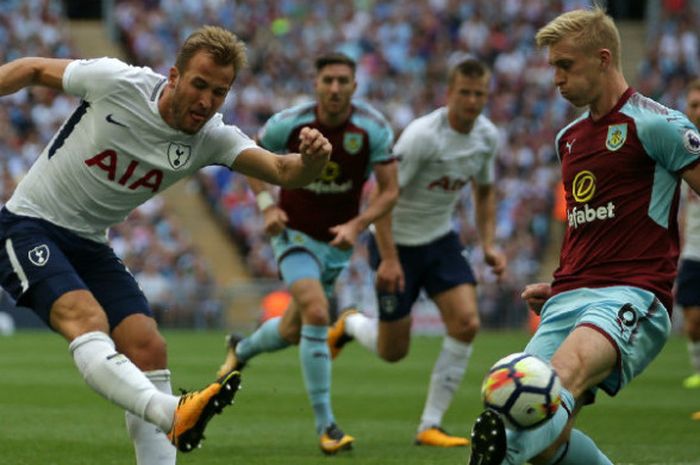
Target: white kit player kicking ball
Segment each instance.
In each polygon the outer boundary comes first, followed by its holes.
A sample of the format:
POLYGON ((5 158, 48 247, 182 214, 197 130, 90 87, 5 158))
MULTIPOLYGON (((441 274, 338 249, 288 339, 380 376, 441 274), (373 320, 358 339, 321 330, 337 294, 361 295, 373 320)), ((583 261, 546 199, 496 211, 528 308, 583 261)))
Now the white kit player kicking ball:
POLYGON ((22 58, 0 66, 0 95, 7 95, 32 85, 42 85, 80 97, 83 101, 46 147, 0 213, 0 284, 22 305, 30 308, 66 340, 79 372, 91 388, 126 411, 127 424, 139 465, 174 465, 177 449, 187 452, 198 446, 208 421, 232 401, 241 379, 237 371, 229 371, 204 389, 179 396, 172 395, 165 346, 147 302, 136 281, 108 245, 106 229, 124 219, 133 209, 185 176, 207 165, 220 164, 275 184, 292 187, 305 185, 316 178, 328 159, 332 147, 317 130, 301 130, 299 154, 279 157, 261 148, 236 127, 224 124, 218 111, 245 61, 245 46, 235 35, 221 28, 206 26, 188 36, 166 78, 147 68, 133 67, 115 59, 73 60, 42 58, 22 58))
POLYGON ((379 299, 379 323, 352 309, 344 311, 329 332, 328 341, 332 357, 336 357, 345 343, 354 338, 386 361, 395 362, 405 357, 409 350, 412 306, 423 288, 437 306, 447 330, 440 353, 433 369, 426 402, 416 437, 416 444, 443 447, 467 446, 467 438, 449 435, 441 426, 442 419, 464 375, 479 325, 474 274, 462 253, 463 247, 452 227, 452 215, 462 188, 472 181, 478 231, 486 262, 499 277, 505 269, 506 259, 493 245, 495 216, 494 165, 498 137, 497 128, 481 112, 487 101, 491 73, 482 62, 469 57, 453 67, 448 76, 447 105, 412 122, 404 131, 394 147, 394 154, 400 159, 399 170, 400 195, 392 214, 375 221, 376 233, 370 244, 370 258, 377 271, 376 285, 379 299))

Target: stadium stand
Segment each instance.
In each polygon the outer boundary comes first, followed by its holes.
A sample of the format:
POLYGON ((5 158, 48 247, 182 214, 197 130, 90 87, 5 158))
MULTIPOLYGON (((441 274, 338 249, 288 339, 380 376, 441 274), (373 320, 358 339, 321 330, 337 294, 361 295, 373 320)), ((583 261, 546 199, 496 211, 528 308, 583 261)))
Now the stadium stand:
MULTIPOLYGON (((498 240, 508 252, 511 268, 506 281, 498 284, 484 271, 478 247, 469 251, 479 273, 485 324, 492 326, 521 324, 527 319, 518 295, 523 285, 536 277, 549 236, 554 187, 559 179, 552 144, 555 133, 573 113, 552 87, 544 55, 534 49, 532 37, 536 28, 559 12, 544 1, 506 2, 501 6, 489 1, 464 2, 438 1, 336 3, 299 1, 275 2, 240 1, 234 4, 212 1, 163 0, 157 8, 145 8, 140 2, 118 1, 115 16, 124 43, 133 60, 162 71, 176 51, 171 48, 201 23, 216 23, 232 29, 248 43, 251 68, 239 77, 232 95, 224 107, 225 117, 249 133, 255 133, 271 114, 298 101, 311 98, 310 78, 314 55, 332 49, 344 51, 358 60, 358 95, 384 111, 398 133, 412 119, 443 103, 447 63, 467 52, 489 61, 494 70, 492 101, 488 109, 489 116, 501 128, 502 148, 498 162, 499 184, 498 240)), ((256 277, 276 277, 277 271, 253 199, 240 176, 223 169, 207 171, 201 180, 214 211, 225 219, 256 277)), ((365 309, 374 305, 364 248, 359 246, 350 269, 341 281, 338 305, 360 301, 365 309)), ((466 191, 455 222, 465 244, 475 243, 470 196, 466 191)), ((563 2, 567 9, 590 2, 563 2)))
MULTIPOLYGON (((553 136, 575 113, 555 92, 543 53, 535 50, 532 38, 537 27, 562 11, 591 4, 584 0, 545 1, 541 0, 492 2, 485 0, 462 2, 451 0, 336 2, 289 0, 282 2, 196 0, 117 1, 112 16, 129 59, 166 73, 178 45, 194 28, 206 22, 231 28, 248 43, 251 68, 240 76, 224 107, 225 118, 253 135, 271 114, 298 101, 313 98, 310 83, 313 56, 329 49, 342 50, 358 60, 358 95, 385 112, 398 133, 408 122, 442 103, 445 68, 461 53, 471 53, 489 62, 494 70, 492 98, 486 113, 501 128, 502 148, 498 162, 499 200, 497 235, 511 262, 506 282, 495 283, 480 264, 480 249, 468 247, 481 282, 480 295, 485 327, 521 325, 527 319, 518 295, 524 284, 549 273, 551 264, 542 261, 561 220, 553 216, 558 169, 552 145, 553 136)), ((648 40, 637 78, 627 75, 641 92, 683 110, 682 90, 689 77, 699 74, 697 0, 648 0, 647 4, 648 40)), ((9 129, 0 133, 0 194, 3 200, 74 104, 70 99, 40 89, 5 97, 0 108, 0 125, 9 129)), ((195 270, 202 269, 209 302, 216 301, 221 291, 213 289, 211 272, 163 205, 147 205, 125 224, 111 232, 136 275, 143 271, 147 264, 133 255, 147 249, 160 272, 173 286, 185 277, 194 282, 195 270)), ((214 213, 219 216, 246 257, 246 265, 256 277, 276 280, 277 270, 252 197, 241 177, 225 169, 211 168, 201 174, 199 183, 214 213)), ((47 0, 5 1, 0 16, 0 42, 7 45, 0 52, 4 62, 25 55, 75 56, 75 49, 66 38, 61 2, 47 0)), ((364 247, 358 247, 352 265, 340 282, 338 305, 356 302, 371 310, 374 304, 364 247)), ((465 191, 455 223, 465 244, 475 243, 470 196, 465 191)), ((177 324, 194 324, 193 313, 177 324)), ((621 2, 618 9, 629 8, 630 2, 621 2)), ((267 284, 260 295, 272 289, 267 284)))

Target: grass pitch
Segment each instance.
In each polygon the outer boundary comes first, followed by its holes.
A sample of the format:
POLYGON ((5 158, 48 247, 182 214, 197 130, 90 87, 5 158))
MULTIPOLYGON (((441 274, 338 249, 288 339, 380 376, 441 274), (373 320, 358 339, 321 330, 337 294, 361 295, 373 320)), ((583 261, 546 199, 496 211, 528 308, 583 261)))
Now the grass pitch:
MULTIPOLYGON (((303 386, 296 348, 259 356, 250 363, 243 375, 243 386, 234 405, 212 420, 202 449, 179 456, 178 464, 245 465, 326 465, 330 463, 364 465, 466 465, 467 449, 439 449, 414 446, 413 439, 425 397, 429 374, 441 344, 440 338, 416 337, 407 360, 390 366, 352 343, 334 364, 333 397, 335 415, 341 427, 358 439, 354 451, 334 457, 325 457, 318 450, 312 415, 303 386)), ((0 465, 126 465, 135 463, 122 412, 90 390, 77 373, 62 338, 50 332, 20 332, 11 337, 0 337, 0 465)), ((690 412, 700 410, 700 390, 684 390, 679 383, 689 372, 684 339, 675 335, 651 367, 613 400, 601 393, 596 404, 583 410, 577 425, 595 440, 615 464, 651 464, 700 465, 700 422, 690 420, 690 412)), ((468 372, 443 425, 452 434, 466 434, 479 410, 479 386, 484 372, 497 358, 523 348, 528 336, 519 332, 483 332, 478 338, 468 372)), ((195 389, 211 381, 223 355, 223 333, 165 332, 169 349, 174 388, 195 389)))

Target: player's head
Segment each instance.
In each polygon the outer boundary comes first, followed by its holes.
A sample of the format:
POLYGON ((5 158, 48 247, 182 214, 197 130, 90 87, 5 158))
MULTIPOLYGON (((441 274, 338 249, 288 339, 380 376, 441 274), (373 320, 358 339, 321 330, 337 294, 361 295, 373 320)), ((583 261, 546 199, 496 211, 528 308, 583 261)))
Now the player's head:
POLYGON ((619 32, 612 18, 606 14, 604 9, 596 6, 591 9, 582 9, 570 11, 559 16, 539 30, 535 36, 538 47, 549 47, 549 62, 555 69, 555 82, 563 97, 576 106, 585 106, 596 100, 600 95, 604 85, 613 72, 621 74, 621 42, 619 32))
POLYGON ((323 122, 341 123, 350 113, 351 100, 357 86, 355 78, 356 63, 351 58, 344 54, 335 52, 319 56, 315 62, 316 75, 315 80, 315 89, 318 102, 319 116, 323 122))
POLYGON ((691 121, 696 127, 700 127, 700 79, 695 79, 687 86, 686 105, 686 114, 691 121))
POLYGON ((165 120, 172 126, 184 132, 192 134, 197 132, 215 113, 221 106, 237 75, 246 64, 246 53, 244 43, 228 30, 213 26, 204 26, 191 34, 185 41, 178 53, 175 64, 170 70, 165 96, 167 105, 165 120))
POLYGON ((448 75, 447 104, 449 121, 453 129, 463 132, 469 132, 477 118, 487 103, 491 73, 487 65, 475 58, 469 57, 459 62, 450 68, 448 75))

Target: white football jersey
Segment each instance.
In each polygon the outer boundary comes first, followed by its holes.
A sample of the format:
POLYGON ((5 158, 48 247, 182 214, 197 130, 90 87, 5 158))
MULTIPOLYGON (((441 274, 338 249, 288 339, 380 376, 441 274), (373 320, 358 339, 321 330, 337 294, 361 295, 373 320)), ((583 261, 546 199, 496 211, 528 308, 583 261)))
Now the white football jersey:
POLYGON ((684 243, 681 257, 690 259, 700 261, 700 196, 693 191, 686 183, 682 183, 685 194, 686 203, 685 208, 685 227, 683 233, 683 237, 684 243))
POLYGON ((60 129, 19 184, 6 206, 12 213, 44 219, 91 240, 106 242, 106 229, 124 220, 133 209, 182 178, 207 165, 218 164, 230 167, 240 152, 257 145, 236 127, 223 123, 221 114, 215 114, 197 134, 190 135, 170 127, 162 118, 157 105, 167 79, 148 68, 131 66, 116 59, 101 58, 90 60, 75 60, 68 65, 63 76, 63 87, 66 92, 82 99, 80 105, 60 129))
POLYGON ((399 181, 401 192, 397 203, 393 210, 393 233, 395 242, 400 245, 423 245, 452 231, 452 214, 462 188, 472 180, 480 185, 492 184, 494 177, 495 156, 498 145, 498 129, 489 119, 482 115, 478 116, 471 131, 467 134, 457 132, 450 125, 447 118, 447 108, 443 107, 417 119, 407 126, 396 143, 393 152, 399 159, 399 181))

